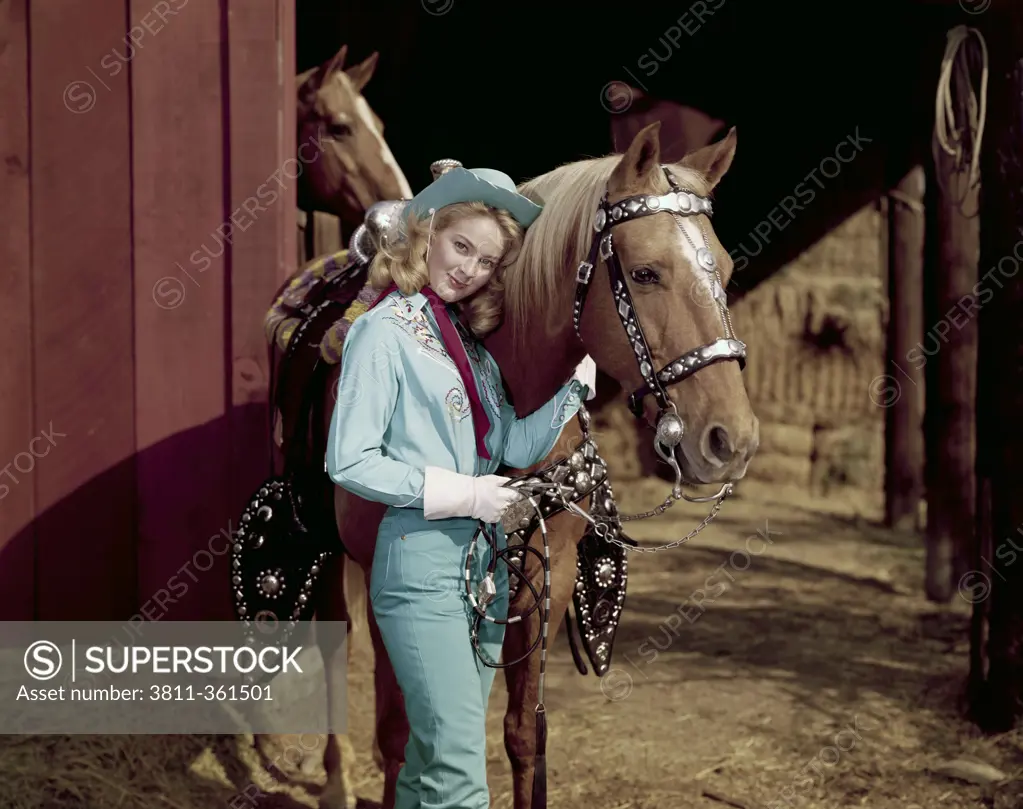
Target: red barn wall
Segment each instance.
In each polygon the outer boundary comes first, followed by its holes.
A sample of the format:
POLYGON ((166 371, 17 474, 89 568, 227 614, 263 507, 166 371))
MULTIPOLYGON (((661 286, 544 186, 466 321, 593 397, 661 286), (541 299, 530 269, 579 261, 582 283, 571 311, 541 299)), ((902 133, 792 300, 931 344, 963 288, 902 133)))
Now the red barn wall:
POLYGON ((5 187, 0 199, 0 333, 5 355, 0 367, 0 491, 0 620, 125 619, 141 611, 150 619, 184 620, 230 618, 226 535, 247 496, 269 471, 265 403, 268 374, 260 320, 279 284, 294 268, 296 252, 295 182, 279 171, 295 152, 294 5, 290 0, 46 0, 7 0, 0 7, 0 143, 5 163, 5 187), (242 205, 269 181, 277 200, 246 213, 242 205))

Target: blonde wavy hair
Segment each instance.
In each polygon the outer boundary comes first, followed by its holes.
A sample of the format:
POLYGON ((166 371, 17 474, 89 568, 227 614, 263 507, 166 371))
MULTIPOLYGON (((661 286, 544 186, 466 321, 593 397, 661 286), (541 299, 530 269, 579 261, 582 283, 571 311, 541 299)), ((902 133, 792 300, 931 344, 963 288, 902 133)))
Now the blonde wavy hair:
POLYGON ((376 289, 384 290, 393 282, 404 295, 413 295, 429 284, 429 272, 427 264, 427 252, 434 231, 439 232, 466 218, 486 215, 496 223, 503 236, 504 248, 500 262, 485 285, 470 297, 455 304, 460 318, 477 339, 481 339, 499 326, 503 316, 505 291, 504 278, 505 269, 517 259, 524 237, 524 229, 507 211, 490 207, 481 202, 472 201, 452 204, 439 209, 434 216, 420 219, 411 213, 406 224, 406 238, 397 244, 380 249, 372 261, 368 276, 369 283, 376 289))

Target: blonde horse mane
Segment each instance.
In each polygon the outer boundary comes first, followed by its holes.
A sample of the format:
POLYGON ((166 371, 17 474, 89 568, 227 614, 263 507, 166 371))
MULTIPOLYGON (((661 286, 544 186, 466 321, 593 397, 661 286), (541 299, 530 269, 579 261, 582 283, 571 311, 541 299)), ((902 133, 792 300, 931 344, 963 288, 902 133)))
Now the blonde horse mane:
MULTIPOLYGON (((604 193, 609 179, 623 157, 620 153, 566 164, 520 185, 519 192, 543 204, 545 209, 526 232, 522 248, 517 259, 505 272, 505 314, 514 335, 521 340, 529 329, 536 329, 536 311, 547 311, 552 317, 542 326, 549 333, 553 321, 565 311, 567 299, 575 293, 574 270, 589 251, 594 234, 592 223, 599 201, 604 193)), ((674 164, 671 169, 677 180, 698 194, 707 195, 706 180, 699 171, 674 164)), ((655 192, 662 194, 669 190, 667 180, 661 175, 655 192)))

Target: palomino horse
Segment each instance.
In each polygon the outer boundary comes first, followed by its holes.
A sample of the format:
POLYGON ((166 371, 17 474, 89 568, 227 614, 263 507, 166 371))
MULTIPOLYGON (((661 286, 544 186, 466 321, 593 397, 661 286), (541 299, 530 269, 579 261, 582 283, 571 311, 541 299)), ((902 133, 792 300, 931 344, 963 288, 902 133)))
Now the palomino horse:
MULTIPOLYGON (((723 296, 733 265, 711 227, 709 195, 731 165, 737 143, 734 128, 724 139, 666 167, 661 165, 657 122, 638 132, 625 154, 570 163, 522 185, 521 192, 545 200, 544 211, 528 231, 517 264, 507 270, 505 321, 486 343, 498 362, 519 416, 529 413, 552 396, 586 353, 629 392, 634 412, 655 426, 679 479, 694 484, 741 479, 759 443, 759 430, 737 364, 718 360, 743 360, 745 347, 733 338, 723 296)), ((376 723, 375 757, 385 773, 384 809, 393 807, 395 779, 402 764, 409 731, 401 695, 366 599, 371 559, 348 565, 340 553, 330 560, 317 602, 319 620, 344 621, 367 610, 375 655, 376 723)), ((533 654, 505 670, 510 699, 505 718, 505 746, 513 767, 515 809, 529 808, 536 756, 539 655, 533 654)), ((552 639, 572 595, 582 523, 563 511, 547 522, 550 556, 549 635, 552 639)), ((331 809, 348 809, 355 805, 347 740, 330 737, 323 759, 329 779, 320 804, 331 809)), ((375 536, 385 507, 335 488, 335 511, 340 538, 375 536)), ((525 618, 508 626, 503 657, 508 662, 521 658, 542 630, 542 613, 532 609, 530 590, 519 586, 510 611, 525 618)), ((566 459, 580 442, 582 431, 573 420, 550 455, 566 459)), ((527 554, 524 569, 535 588, 543 588, 544 566, 527 554)), ((336 671, 340 646, 321 643, 326 668, 336 671)), ((327 383, 325 415, 329 421, 339 367, 327 383)), ((337 702, 328 681, 328 702, 337 702)))
POLYGON ((298 207, 305 211, 321 211, 338 216, 347 233, 362 223, 366 208, 382 200, 411 198, 412 194, 407 181, 383 136, 384 125, 361 94, 374 72, 378 58, 376 51, 360 64, 343 70, 347 49, 346 44, 330 60, 297 76, 297 144, 303 161, 312 164, 301 175, 297 192, 298 207), (304 155, 315 150, 315 156, 311 158, 304 155))

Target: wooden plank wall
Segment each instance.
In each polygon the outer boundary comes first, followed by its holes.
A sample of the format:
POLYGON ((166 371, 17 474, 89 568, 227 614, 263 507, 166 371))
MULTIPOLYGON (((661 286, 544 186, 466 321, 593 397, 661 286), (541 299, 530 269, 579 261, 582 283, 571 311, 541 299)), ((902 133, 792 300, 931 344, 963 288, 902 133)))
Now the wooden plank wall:
POLYGON ((273 293, 296 264, 295 182, 279 171, 294 151, 294 5, 287 0, 47 0, 0 0, 0 136, 9 180, 2 199, 0 335, 6 348, 0 375, 0 470, 10 461, 31 469, 0 491, 0 619, 126 619, 140 612, 149 620, 229 619, 227 536, 247 496, 270 469, 265 432, 267 371, 261 321, 273 293), (273 204, 250 202, 269 181, 278 193, 273 204))
POLYGON ((5 0, 0 8, 0 72, 0 152, 3 158, 4 188, 0 196, 0 326, 0 343, 3 347, 3 363, 0 367, 0 595, 0 618, 8 620, 31 620, 34 610, 34 544, 35 490, 30 478, 14 469, 15 456, 27 449, 34 432, 32 400, 32 297, 31 284, 29 95, 28 67, 28 0, 5 0))
POLYGON ((137 504, 134 494, 136 435, 133 399, 135 372, 132 362, 133 312, 132 308, 131 111, 128 71, 117 60, 106 60, 120 71, 99 64, 117 44, 126 49, 124 3, 59 0, 29 5, 30 55, 32 315, 34 433, 51 428, 61 435, 31 475, 36 494, 36 616, 43 620, 71 617, 68 600, 96 600, 97 617, 122 614, 133 607, 136 587, 133 533, 137 504), (92 596, 94 584, 103 588, 92 596))

